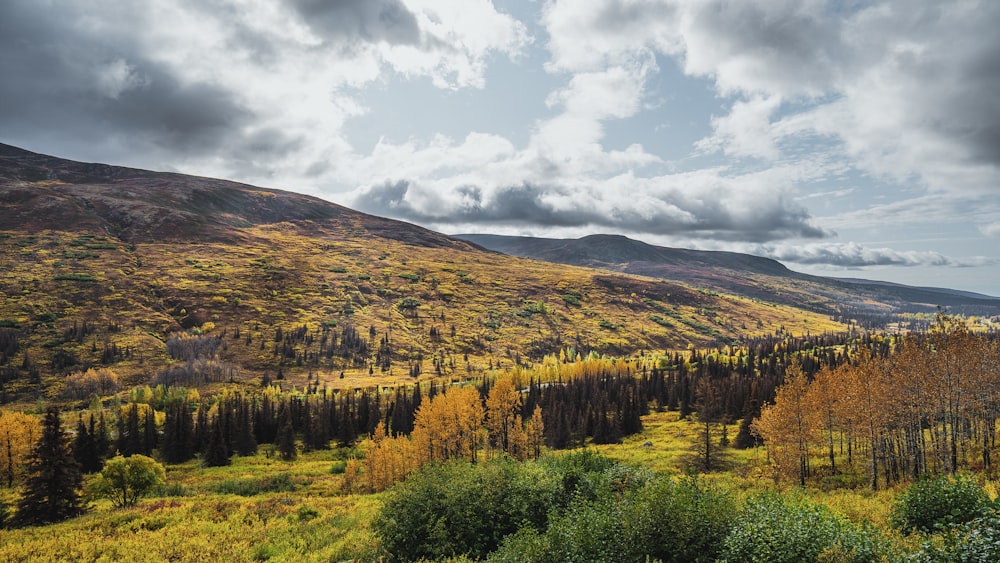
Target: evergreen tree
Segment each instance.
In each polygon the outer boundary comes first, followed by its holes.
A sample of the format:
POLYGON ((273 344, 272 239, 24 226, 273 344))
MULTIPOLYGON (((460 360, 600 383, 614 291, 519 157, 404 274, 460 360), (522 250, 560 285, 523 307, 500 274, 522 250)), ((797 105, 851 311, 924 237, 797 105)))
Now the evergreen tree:
POLYGON ((161 456, 166 463, 179 463, 189 460, 194 456, 193 439, 193 424, 191 414, 185 402, 181 401, 174 401, 166 408, 166 419, 164 425, 164 431, 160 449, 161 456))
MULTIPOLYGON (((103 461, 108 456, 111 443, 109 438, 106 420, 102 409, 99 415, 96 431, 91 431, 94 441, 98 457, 103 461)), ((94 418, 91 415, 91 424, 94 418)))
POLYGON ((95 424, 93 414, 91 414, 89 427, 85 424, 81 414, 78 418, 76 433, 72 443, 72 452, 83 473, 94 473, 101 470, 103 464, 97 448, 93 433, 95 424))
POLYGON ((280 424, 276 440, 276 445, 283 460, 290 461, 296 459, 297 455, 294 428, 292 422, 291 409, 284 401, 281 405, 279 415, 280 424))
POLYGON ((221 416, 217 415, 212 419, 212 422, 207 432, 206 448, 203 453, 203 466, 208 467, 225 466, 230 465, 231 462, 225 442, 225 438, 221 420, 221 416))
POLYGON ((148 456, 152 455, 153 450, 157 447, 159 442, 155 419, 155 412, 153 408, 149 408, 146 412, 145 420, 143 426, 143 439, 142 454, 148 456))
POLYGON ((235 426, 234 445, 237 454, 241 456, 250 456, 257 454, 258 443, 254 434, 254 430, 252 422, 251 405, 247 399, 241 396, 237 401, 235 426))
POLYGON ((79 465, 73 457, 67 437, 63 432, 58 407, 51 407, 47 410, 43 423, 42 434, 33 451, 28 463, 28 477, 11 524, 16 527, 54 523, 82 514, 84 510, 80 494, 83 480, 79 465))

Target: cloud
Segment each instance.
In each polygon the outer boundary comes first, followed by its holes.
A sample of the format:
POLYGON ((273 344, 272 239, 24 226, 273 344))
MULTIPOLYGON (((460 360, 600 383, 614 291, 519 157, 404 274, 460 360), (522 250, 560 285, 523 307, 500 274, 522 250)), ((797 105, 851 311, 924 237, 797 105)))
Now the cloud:
POLYGON ((294 0, 291 4, 301 15, 303 22, 325 39, 329 38, 337 42, 347 43, 353 41, 377 42, 384 41, 390 44, 420 44, 421 32, 415 15, 400 0, 294 0))
POLYGON ((828 150, 838 151, 856 167, 898 183, 917 178, 929 189, 955 192, 993 190, 1000 181, 1000 65, 995 54, 1000 48, 1000 36, 993 32, 1000 19, 1000 4, 973 0, 950 2, 889 0, 855 3, 824 1, 765 0, 685 2, 673 0, 601 0, 582 9, 572 1, 554 0, 548 3, 543 17, 550 32, 551 68, 579 72, 660 54, 675 57, 688 75, 710 78, 729 107, 728 113, 713 118, 714 135, 699 145, 731 156, 778 159, 780 141, 818 135, 828 139, 828 150))
MULTIPOLYGON (((229 131, 245 126, 253 116, 235 94, 213 84, 187 82, 168 65, 135 52, 135 46, 126 40, 117 45, 108 43, 78 23, 72 9, 61 18, 52 16, 36 4, 13 1, 0 5, 0 36, 4 45, 0 50, 0 73, 7 78, 0 82, 0 123, 8 130, 39 130, 62 131, 83 139, 103 142, 103 137, 130 138, 140 146, 154 145, 182 154, 191 154, 216 148, 229 131)), ((121 15, 126 22, 133 16, 126 10, 121 15)))
MULTIPOLYGON (((632 234, 681 235, 686 237, 718 240, 763 242, 791 238, 824 238, 833 234, 813 224, 806 210, 786 191, 774 188, 772 181, 780 181, 780 174, 763 174, 731 177, 718 170, 644 178, 625 172, 600 181, 581 176, 572 181, 560 176, 550 182, 538 182, 531 179, 543 175, 517 163, 531 164, 527 154, 521 153, 511 158, 483 159, 480 173, 438 174, 432 168, 405 179, 389 179, 357 189, 348 204, 367 212, 392 216, 433 226, 442 230, 455 230, 459 225, 510 226, 534 230, 567 230, 576 228, 632 234), (508 178, 507 182, 499 183, 492 178, 508 178)), ((403 159, 429 163, 432 158, 421 158, 419 149, 416 157, 403 159)), ((442 149, 434 146, 425 150, 430 154, 442 149)))
POLYGON ((0 130, 3 140, 38 150, 77 158, 219 176, 306 190, 333 183, 355 155, 343 132, 344 121, 367 112, 363 90, 394 72, 407 78, 427 77, 441 89, 482 88, 488 59, 498 54, 513 57, 531 40, 523 24, 483 1, 427 2, 420 0, 300 0, 294 3, 183 0, 169 3, 141 3, 8 0, 0 4, 0 76, 0 130))
POLYGON ((790 245, 784 244, 756 246, 753 253, 783 261, 806 265, 824 265, 847 268, 858 268, 876 266, 933 267, 975 267, 996 264, 996 259, 985 257, 954 258, 932 251, 901 251, 888 248, 873 248, 852 242, 846 243, 824 243, 800 245, 790 245))
POLYGON ((1000 221, 997 221, 980 226, 980 232, 987 236, 992 237, 1000 237, 1000 221))

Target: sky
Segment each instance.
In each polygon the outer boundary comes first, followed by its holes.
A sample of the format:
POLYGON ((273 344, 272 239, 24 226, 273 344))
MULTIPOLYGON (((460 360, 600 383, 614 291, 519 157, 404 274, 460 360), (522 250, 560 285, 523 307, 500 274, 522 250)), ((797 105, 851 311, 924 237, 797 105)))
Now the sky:
POLYGON ((325 0, 3 0, 0 4, 0 141, 58 157, 215 177, 306 193, 366 212, 406 220, 446 233, 489 233, 567 238, 614 232, 663 246, 739 251, 774 258, 801 272, 967 290, 1000 296, 1000 32, 1000 2, 991 0, 325 0))

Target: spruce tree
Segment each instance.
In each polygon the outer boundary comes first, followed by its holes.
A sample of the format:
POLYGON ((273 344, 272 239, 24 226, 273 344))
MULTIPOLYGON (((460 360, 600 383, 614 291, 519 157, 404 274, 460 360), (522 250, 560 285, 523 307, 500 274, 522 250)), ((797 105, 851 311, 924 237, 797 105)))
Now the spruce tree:
POLYGON ((242 396, 238 399, 236 413, 236 424, 234 440, 234 446, 237 454, 241 456, 251 456, 257 454, 258 443, 255 437, 252 421, 251 409, 251 405, 247 399, 242 396))
POLYGON ((89 427, 85 424, 81 414, 78 418, 76 434, 72 442, 72 452, 83 473, 95 473, 101 470, 103 463, 98 451, 95 437, 93 433, 95 426, 93 414, 91 414, 89 427))
POLYGON ((16 527, 54 523, 82 514, 84 510, 80 494, 83 480, 79 465, 72 455, 68 438, 63 431, 58 408, 49 406, 44 419, 41 437, 35 446, 28 464, 28 477, 11 524, 16 527))
POLYGON ((166 408, 166 416, 160 450, 161 456, 166 463, 181 463, 190 459, 194 456, 193 439, 193 423, 190 410, 184 401, 174 401, 166 408))
POLYGON ((217 415, 213 419, 208 431, 207 442, 206 448, 203 454, 203 465, 207 467, 225 466, 231 463, 221 422, 221 416, 217 415))
POLYGON ((290 461, 296 459, 297 455, 294 428, 292 422, 291 411, 287 403, 283 402, 280 408, 279 418, 280 420, 278 433, 276 439, 276 445, 283 460, 290 461))

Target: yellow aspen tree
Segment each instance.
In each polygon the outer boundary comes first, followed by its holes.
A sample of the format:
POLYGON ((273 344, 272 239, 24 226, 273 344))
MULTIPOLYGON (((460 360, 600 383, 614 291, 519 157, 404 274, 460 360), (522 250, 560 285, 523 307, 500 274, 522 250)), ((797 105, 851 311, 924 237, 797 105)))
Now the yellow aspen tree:
POLYGON ((971 394, 970 386, 973 381, 970 372, 971 363, 969 355, 972 348, 972 337, 964 324, 958 319, 939 314, 937 320, 930 332, 930 344, 932 348, 929 364, 935 375, 937 387, 935 391, 938 395, 942 413, 939 438, 945 446, 943 463, 946 471, 954 474, 960 465, 959 450, 964 449, 965 434, 959 430, 965 419, 968 399, 971 394))
POLYGON ((883 358, 874 356, 867 350, 862 350, 857 365, 845 370, 842 382, 844 393, 842 415, 851 419, 853 428, 868 442, 872 489, 878 489, 878 464, 882 441, 886 428, 896 407, 890 372, 889 362, 883 358))
POLYGON ((486 423, 488 431, 488 438, 490 446, 496 451, 505 452, 515 456, 514 447, 515 442, 521 442, 519 434, 523 433, 520 413, 522 402, 522 396, 514 386, 510 378, 505 377, 496 381, 488 394, 486 402, 486 423))
POLYGON ((893 388, 898 410, 896 417, 903 432, 907 451, 906 461, 909 465, 911 477, 915 479, 929 471, 926 441, 924 427, 929 423, 933 432, 935 420, 942 411, 936 409, 935 376, 930 368, 929 350, 913 336, 906 336, 899 344, 892 358, 893 388))
POLYGON ((405 436, 388 437, 384 423, 380 422, 372 436, 372 444, 365 454, 364 466, 369 490, 377 492, 384 490, 394 483, 403 479, 412 471, 419 467, 417 457, 411 440, 405 436))
POLYGON ((352 457, 346 462, 341 489, 345 494, 350 494, 359 488, 360 482, 360 464, 357 459, 352 457))
POLYGON ((475 462, 484 440, 484 410, 477 390, 472 387, 457 387, 438 395, 422 404, 415 414, 414 430, 412 437, 420 463, 463 457, 475 462))
POLYGON ((766 406, 762 409, 760 417, 752 423, 752 430, 763 439, 771 458, 780 471, 787 474, 797 473, 800 485, 804 487, 808 471, 808 458, 810 450, 810 444, 814 441, 819 424, 815 411, 807 400, 808 380, 798 365, 791 365, 787 369, 784 383, 777 390, 774 404, 766 406))
POLYGON ((541 452, 544 441, 544 425, 540 406, 536 406, 529 420, 525 422, 526 450, 526 455, 532 459, 537 459, 541 456, 541 452))
POLYGON ((34 416, 19 412, 0 411, 0 478, 5 482, 7 487, 13 487, 20 479, 24 473, 26 461, 41 433, 40 421, 34 416))
POLYGON ((814 377, 807 390, 806 402, 811 405, 821 422, 829 460, 832 472, 836 474, 835 436, 837 425, 837 412, 839 397, 839 373, 829 366, 824 366, 814 377))

